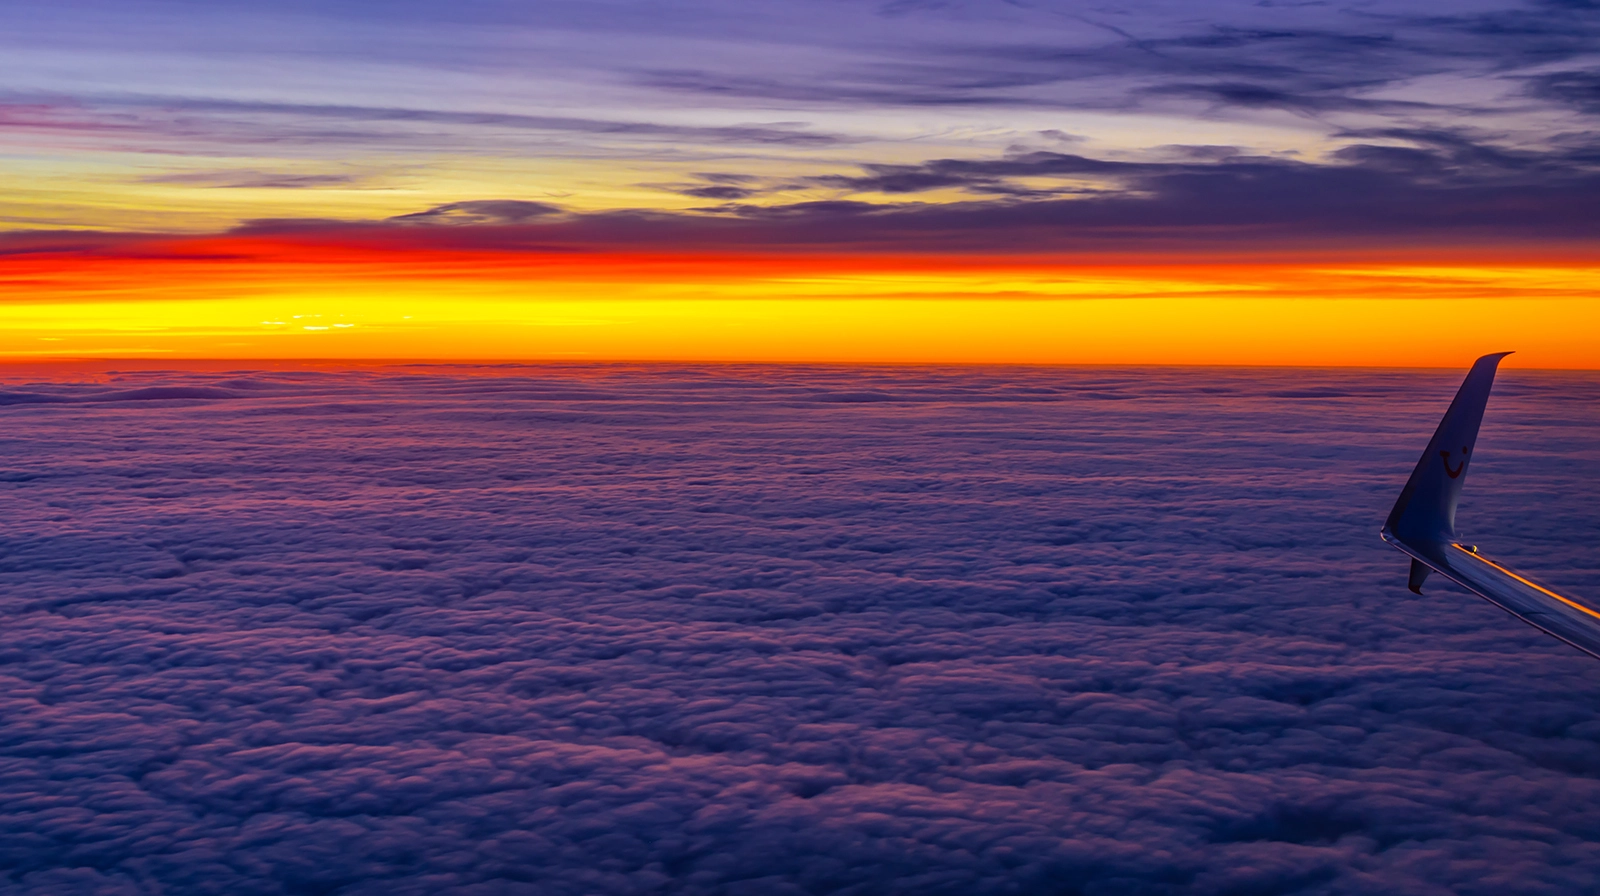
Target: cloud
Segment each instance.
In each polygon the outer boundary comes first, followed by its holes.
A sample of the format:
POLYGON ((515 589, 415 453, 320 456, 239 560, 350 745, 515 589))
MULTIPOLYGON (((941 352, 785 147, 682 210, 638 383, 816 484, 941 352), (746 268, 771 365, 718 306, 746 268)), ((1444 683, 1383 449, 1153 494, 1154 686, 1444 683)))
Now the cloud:
POLYGON ((1457 131, 1413 127, 1344 132, 1348 144, 1322 163, 1253 154, 1230 147, 1167 147, 1168 160, 1107 160, 1056 152, 1023 152, 990 159, 938 159, 915 165, 863 165, 864 174, 815 176, 806 183, 858 195, 876 193, 892 197, 950 188, 998 198, 946 204, 801 202, 774 206, 730 205, 725 210, 755 221, 788 222, 796 240, 805 220, 840 243, 925 240, 943 246, 1008 244, 1033 250, 1068 241, 1111 242, 1229 240, 1246 235, 1283 245, 1330 240, 1353 246, 1372 240, 1531 239, 1593 240, 1600 232, 1600 220, 1591 209, 1600 195, 1600 175, 1586 146, 1543 152, 1499 146, 1457 131))
POLYGON ((1079 155, 1043 151, 1013 154, 1001 159, 980 160, 942 159, 915 165, 868 164, 863 166, 869 174, 861 177, 823 176, 812 178, 811 183, 857 192, 911 193, 943 188, 958 187, 972 192, 1011 195, 1047 192, 1030 190, 1008 183, 1006 178, 1029 177, 1074 177, 1113 176, 1138 170, 1137 164, 1097 160, 1079 155))
POLYGON ((419 212, 390 217, 387 221, 400 224, 453 225, 514 225, 564 213, 562 208, 546 203, 516 200, 472 200, 444 204, 419 212))
MULTIPOLYGON (((1600 156, 1589 140, 1546 150, 1504 145, 1467 131, 1411 127, 1345 130, 1338 135, 1345 145, 1321 161, 1259 154, 1228 146, 1166 146, 1132 158, 1102 158, 1052 151, 1021 151, 985 158, 940 158, 916 164, 863 163, 854 174, 823 175, 785 181, 721 171, 692 182, 656 186, 716 201, 715 205, 683 211, 628 210, 571 213, 554 204, 510 198, 466 199, 383 220, 264 219, 242 222, 235 234, 278 234, 313 243, 351 241, 368 249, 410 252, 435 248, 505 252, 677 250, 736 253, 745 251, 1069 255, 1080 252, 1265 252, 1389 250, 1447 245, 1589 247, 1600 235, 1600 156), (956 189, 973 195, 966 201, 923 202, 919 193, 956 189), (794 191, 835 193, 832 198, 784 200, 794 191), (416 223, 462 226, 417 228, 416 223)), ((80 233, 0 236, 0 255, 183 252, 180 238, 80 233)), ((209 244, 191 251, 217 253, 209 244)))
POLYGON ((752 175, 732 172, 703 172, 695 174, 699 179, 715 184, 740 185, 754 183, 760 179, 752 175))
POLYGON ((1392 112, 1415 111, 1437 107, 1433 104, 1409 101, 1367 99, 1337 91, 1322 93, 1297 93, 1260 83, 1235 81, 1211 83, 1168 84, 1142 89, 1141 94, 1151 97, 1175 97, 1201 99, 1220 105, 1247 108, 1275 108, 1311 114, 1332 111, 1377 111, 1392 112))
POLYGON ((1533 96, 1565 104, 1585 114, 1600 114, 1600 69, 1552 72, 1529 78, 1529 91, 1533 96))
POLYGON ((360 178, 353 175, 335 174, 304 174, 285 172, 247 171, 220 171, 186 172, 149 176, 140 180, 146 183, 162 183, 226 189, 308 189, 349 186, 359 182, 360 178))
POLYGON ((750 188, 727 185, 708 185, 697 187, 690 187, 678 190, 681 194, 701 198, 730 201, 748 198, 757 195, 759 191, 750 188))
POLYGON ((496 144, 497 133, 540 132, 629 141, 681 141, 719 145, 830 146, 850 143, 852 139, 791 124, 714 126, 710 127, 563 116, 318 103, 295 103, 176 97, 138 97, 110 95, 86 97, 67 104, 25 97, 0 106, 0 125, 10 130, 49 134, 108 134, 118 139, 120 149, 130 148, 129 138, 139 134, 153 141, 184 140, 190 151, 208 144, 233 146, 241 144, 422 147, 448 145, 479 151, 496 144))
MULTIPOLYGON (((688 93, 710 98, 752 99, 768 102, 819 104, 905 106, 1057 106, 1056 102, 1034 99, 1019 93, 995 93, 996 89, 1047 83, 1055 78, 1022 74, 1006 77, 991 75, 969 84, 931 83, 910 78, 871 79, 860 81, 846 75, 826 79, 762 77, 687 68, 646 70, 634 76, 640 86, 679 93, 688 93)), ((946 70, 963 82, 967 80, 966 70, 946 70)))
MULTIPOLYGON (((1600 874, 1594 661, 1445 585, 1417 601, 1404 592, 1404 562, 1371 534, 1455 377, 1426 372, 578 367, 417 367, 341 371, 121 372, 103 383, 7 382, 66 403, 7 405, 0 562, 3 589, 0 880, 10 892, 455 893, 820 892, 1205 894, 1307 892, 1579 892, 1600 874), (194 397, 127 408, 106 396, 154 390, 194 397)), ((1479 484, 1461 518, 1507 557, 1581 594, 1600 593, 1592 555, 1594 422, 1571 410, 1600 400, 1593 376, 1506 374, 1487 425, 1479 484)))
POLYGON ((417 123, 574 132, 597 134, 692 139, 726 143, 761 143, 826 146, 842 142, 838 136, 790 127, 742 126, 706 127, 572 117, 492 112, 448 111, 420 108, 254 102, 211 100, 162 100, 161 105, 196 111, 253 113, 324 118, 355 122, 417 123))
POLYGON ((1203 23, 1175 18, 1157 8, 1121 11, 1130 21, 1107 9, 1086 15, 1079 8, 1045 4, 1033 11, 1032 28, 1019 25, 1004 39, 982 30, 959 36, 954 18, 944 39, 917 43, 870 61, 790 76, 689 66, 640 70, 637 81, 652 88, 712 97, 842 105, 1042 107, 1133 110, 1197 100, 1210 107, 1274 108, 1310 114, 1357 113, 1398 117, 1479 109, 1483 102, 1445 92, 1406 96, 1412 82, 1442 75, 1488 80, 1509 72, 1583 57, 1600 33, 1600 24, 1577 7, 1509 5, 1500 9, 1454 14, 1421 7, 1381 12, 1344 8, 1312 13, 1303 5, 1278 13, 1267 3, 1253 9, 1215 10, 1203 23))
POLYGON ((1377 9, 1344 4, 1216 5, 1187 20, 1165 5, 1152 3, 1087 11, 1075 4, 986 5, 923 3, 896 5, 890 19, 907 33, 899 40, 885 39, 860 52, 848 38, 838 41, 838 58, 790 70, 699 62, 638 68, 636 84, 718 105, 771 104, 849 108, 916 108, 935 116, 940 108, 1015 108, 1032 120, 1044 109, 1133 112, 1208 121, 1246 119, 1259 125, 1264 113, 1287 112, 1324 125, 1331 132, 1354 126, 1444 126, 1465 118, 1517 132, 1523 143, 1540 144, 1565 127, 1582 128, 1581 120, 1552 127, 1549 118, 1534 117, 1519 83, 1533 77, 1531 94, 1580 112, 1586 109, 1583 74, 1539 75, 1540 69, 1583 61, 1600 39, 1600 22, 1581 4, 1510 2, 1470 11, 1423 2, 1377 9))

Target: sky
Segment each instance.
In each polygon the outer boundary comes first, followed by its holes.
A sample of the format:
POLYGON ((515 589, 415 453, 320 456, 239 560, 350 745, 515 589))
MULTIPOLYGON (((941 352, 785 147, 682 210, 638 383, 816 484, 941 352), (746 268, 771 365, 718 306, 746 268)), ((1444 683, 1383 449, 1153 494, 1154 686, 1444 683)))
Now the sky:
MULTIPOLYGON (((1577 894, 1600 878, 1600 681, 1595 660, 1442 581, 1415 598, 1405 589, 1407 562, 1376 531, 1459 380, 1453 371, 528 365, 204 365, 177 372, 154 363, 5 369, 0 380, 0 608, 0 890, 20 896, 99 894, 585 896, 781 894, 1279 896, 1577 894)), ((1491 399, 1457 524, 1492 557, 1580 598, 1600 594, 1593 534, 1600 525, 1600 375, 1506 370, 1491 399)))
POLYGON ((1588 0, 1425 2, 1153 2, 768 0, 359 2, 4 0, 0 53, 0 358, 110 356, 1459 365, 1485 351, 1518 349, 1513 365, 1592 368, 1600 356, 1600 310, 1594 290, 1600 241, 1600 9, 1588 0))

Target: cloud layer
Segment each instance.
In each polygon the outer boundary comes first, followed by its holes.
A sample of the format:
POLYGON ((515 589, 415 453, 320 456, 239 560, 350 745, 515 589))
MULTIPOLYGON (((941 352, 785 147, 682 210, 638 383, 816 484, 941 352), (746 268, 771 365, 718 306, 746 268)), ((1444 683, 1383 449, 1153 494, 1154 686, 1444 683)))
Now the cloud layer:
MULTIPOLYGON (((1574 893, 1600 873, 1600 723, 1593 661, 1457 591, 1407 597, 1401 560, 1373 532, 1455 382, 1453 374, 1086 370, 919 370, 424 367, 348 372, 126 373, 101 382, 5 385, 0 590, 9 623, 0 632, 0 868, 15 893, 1417 893, 1574 893)), ((1506 559, 1584 595, 1600 593, 1591 547, 1600 380, 1510 372, 1497 389, 1461 522, 1506 559)))
MULTIPOLYGON (((582 210, 561 203, 504 197, 443 203, 374 220, 269 217, 244 221, 233 230, 250 233, 293 231, 380 243, 391 237, 420 246, 456 249, 517 250, 559 246, 595 249, 806 250, 1050 255, 1083 251, 1174 252, 1423 250, 1467 246, 1593 251, 1600 234, 1600 151, 1587 140, 1537 150, 1514 146, 1458 129, 1384 127, 1343 131, 1344 146, 1319 161, 1247 152, 1232 146, 1168 145, 1138 160, 1052 150, 1013 151, 987 157, 935 158, 916 163, 860 163, 849 172, 798 177, 704 171, 683 182, 647 185, 654 191, 679 193, 705 203, 691 208, 582 210), (384 236, 380 231, 395 224, 450 224, 453 231, 384 236)), ((340 186, 352 176, 208 171, 163 177, 163 181, 210 187, 294 188, 340 186)), ((24 233, 0 237, 9 245, 46 245, 51 240, 24 233)), ((91 234, 68 237, 73 245, 97 242, 91 234)))

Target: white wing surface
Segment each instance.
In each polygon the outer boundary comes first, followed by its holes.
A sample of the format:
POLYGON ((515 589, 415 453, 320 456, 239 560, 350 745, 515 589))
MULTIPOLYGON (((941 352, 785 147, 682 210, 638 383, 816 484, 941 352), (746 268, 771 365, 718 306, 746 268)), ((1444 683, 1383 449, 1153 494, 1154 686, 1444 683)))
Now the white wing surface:
POLYGON ((1380 533, 1384 540, 1412 557, 1409 586, 1417 594, 1430 572, 1436 571, 1492 602, 1518 618, 1600 659, 1600 607, 1579 599, 1563 596, 1480 554, 1476 546, 1463 543, 1455 531, 1456 508, 1498 363, 1508 352, 1483 356, 1475 362, 1419 461, 1380 533))

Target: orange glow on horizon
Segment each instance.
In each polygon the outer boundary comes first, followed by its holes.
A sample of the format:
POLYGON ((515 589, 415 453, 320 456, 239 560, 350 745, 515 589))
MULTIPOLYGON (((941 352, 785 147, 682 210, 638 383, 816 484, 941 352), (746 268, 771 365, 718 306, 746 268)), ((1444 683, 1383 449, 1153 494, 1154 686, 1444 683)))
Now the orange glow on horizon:
POLYGON ((1461 253, 1358 259, 1308 259, 1105 256, 1050 259, 638 251, 500 251, 300 236, 223 236, 113 242, 86 250, 20 252, 0 257, 0 358, 31 359, 85 357, 609 360, 954 363, 1234 364, 1455 366, 1485 351, 1516 348, 1519 367, 1600 368, 1600 301, 1594 289, 1600 265, 1581 257, 1471 257, 1461 253))

